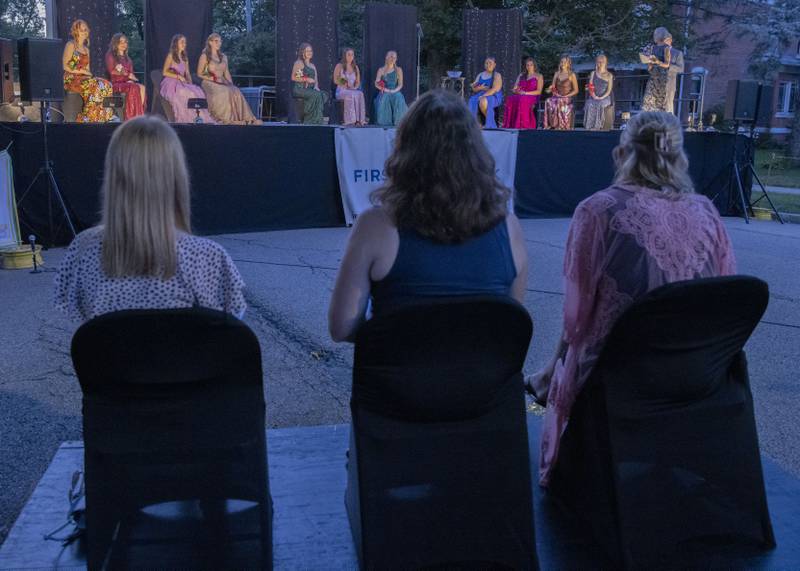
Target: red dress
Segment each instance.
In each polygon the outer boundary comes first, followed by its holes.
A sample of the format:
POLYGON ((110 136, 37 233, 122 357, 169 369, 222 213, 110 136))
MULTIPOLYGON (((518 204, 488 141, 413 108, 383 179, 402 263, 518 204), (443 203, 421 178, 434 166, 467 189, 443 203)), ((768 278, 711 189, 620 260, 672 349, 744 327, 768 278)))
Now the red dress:
POLYGON ((129 75, 133 73, 133 66, 130 58, 126 58, 117 62, 113 54, 109 52, 106 56, 105 60, 107 72, 111 80, 114 93, 126 93, 126 98, 125 111, 124 115, 125 119, 129 119, 145 113, 145 103, 142 99, 140 84, 129 79, 129 75))

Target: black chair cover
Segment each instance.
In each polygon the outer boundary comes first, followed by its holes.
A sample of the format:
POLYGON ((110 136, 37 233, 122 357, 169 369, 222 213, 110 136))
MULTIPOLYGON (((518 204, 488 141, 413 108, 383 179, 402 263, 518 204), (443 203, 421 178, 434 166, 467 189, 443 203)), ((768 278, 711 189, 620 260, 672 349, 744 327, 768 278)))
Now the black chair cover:
POLYGON ((261 360, 258 339, 244 323, 222 312, 205 309, 125 311, 99 316, 80 327, 72 340, 72 357, 83 393, 87 535, 89 569, 146 567, 219 569, 236 567, 271 569, 271 501, 268 484, 261 360))
POLYGON ((775 547, 767 506, 746 361, 742 349, 769 303, 767 284, 752 277, 737 276, 672 283, 658 288, 630 307, 614 326, 596 366, 573 408, 549 491, 579 514, 617 566, 629 568, 691 565, 709 556, 742 544, 758 549, 775 547))
POLYGON ((358 333, 355 346, 352 400, 352 426, 346 504, 361 566, 367 569, 408 569, 425 567, 537 569, 522 369, 533 329, 527 312, 515 301, 497 298, 443 300, 397 310, 366 323, 358 333))

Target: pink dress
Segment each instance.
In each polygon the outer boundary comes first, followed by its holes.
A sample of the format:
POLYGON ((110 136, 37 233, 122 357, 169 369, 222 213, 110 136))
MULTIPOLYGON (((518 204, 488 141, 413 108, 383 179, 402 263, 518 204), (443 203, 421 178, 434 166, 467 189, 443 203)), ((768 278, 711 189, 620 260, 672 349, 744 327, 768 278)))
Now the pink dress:
MULTIPOLYGON (((170 77, 164 77, 161 82, 160 91, 161 96, 169 102, 172 108, 174 116, 175 123, 193 123, 196 118, 196 111, 187 107, 188 100, 194 98, 207 99, 202 88, 191 83, 184 83, 177 79, 170 77)), ((177 65, 173 60, 171 70, 178 75, 184 75, 186 70, 186 62, 181 62, 177 65)), ((206 108, 200 111, 200 116, 204 123, 216 123, 206 108)))
MULTIPOLYGON (((540 96, 536 95, 515 94, 508 95, 506 101, 506 105, 504 127, 515 129, 536 129, 537 125, 536 116, 536 111, 540 96)), ((521 75, 518 84, 519 90, 526 92, 536 91, 538 87, 538 81, 536 75, 529 79, 526 79, 521 75)))
POLYGON ((669 282, 735 274, 735 261, 729 237, 714 205, 705 196, 694 194, 666 194, 657 190, 625 185, 617 185, 596 193, 579 204, 572 220, 568 236, 563 270, 565 278, 564 334, 568 349, 556 364, 550 384, 541 445, 540 464, 540 484, 546 487, 558 456, 560 440, 567 425, 572 405, 592 370, 613 324, 629 305, 649 291, 669 282))

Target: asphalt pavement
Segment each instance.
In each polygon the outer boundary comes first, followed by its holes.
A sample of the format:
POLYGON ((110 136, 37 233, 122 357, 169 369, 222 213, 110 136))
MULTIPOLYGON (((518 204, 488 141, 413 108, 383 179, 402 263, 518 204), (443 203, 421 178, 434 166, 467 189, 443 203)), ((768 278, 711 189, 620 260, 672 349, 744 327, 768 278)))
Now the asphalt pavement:
MULTIPOLYGON (((349 229, 336 228, 230 235, 216 237, 230 252, 246 281, 248 308, 244 319, 258 335, 262 349, 268 425, 273 428, 347 422, 352 345, 332 343, 327 334, 326 310, 349 229)), ((45 251, 46 272, 35 275, 26 270, 0 271, 0 543, 62 441, 81 439, 80 391, 69 357, 70 337, 78 325, 69 322, 51 307, 53 274, 64 250, 45 251)), ((800 478, 800 449, 798 364, 800 360, 800 225, 780 225, 775 222, 726 219, 741 273, 758 276, 770 284, 770 306, 747 347, 762 452, 800 478)), ((522 220, 530 259, 530 273, 526 305, 534 320, 534 335, 525 367, 532 371, 548 359, 559 335, 563 292, 561 268, 569 219, 522 220)))

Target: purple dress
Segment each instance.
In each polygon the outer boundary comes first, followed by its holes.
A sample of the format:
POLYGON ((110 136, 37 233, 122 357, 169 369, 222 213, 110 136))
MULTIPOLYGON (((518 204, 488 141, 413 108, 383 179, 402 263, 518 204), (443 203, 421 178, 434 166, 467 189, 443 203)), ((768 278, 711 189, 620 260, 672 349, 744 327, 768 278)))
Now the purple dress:
POLYGON ((336 91, 336 99, 344 101, 344 112, 343 125, 351 125, 357 123, 366 123, 365 104, 364 93, 355 87, 357 78, 356 72, 343 72, 342 76, 346 80, 346 85, 338 85, 336 91))
MULTIPOLYGON (((179 123, 193 123, 197 115, 195 111, 187 108, 188 99, 199 98, 206 99, 205 94, 201 87, 190 83, 184 83, 177 79, 170 77, 163 77, 160 88, 160 95, 169 102, 172 108, 174 116, 174 122, 179 123)), ((173 61, 170 70, 179 75, 185 75, 186 69, 186 62, 181 62, 177 64, 173 61)), ((215 123, 207 109, 202 109, 199 114, 204 123, 215 123)))

